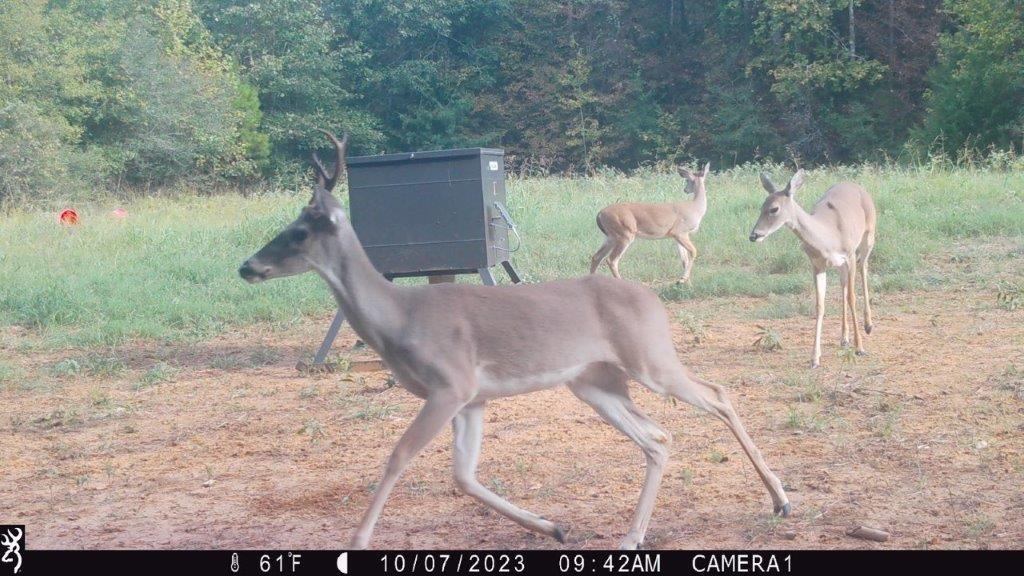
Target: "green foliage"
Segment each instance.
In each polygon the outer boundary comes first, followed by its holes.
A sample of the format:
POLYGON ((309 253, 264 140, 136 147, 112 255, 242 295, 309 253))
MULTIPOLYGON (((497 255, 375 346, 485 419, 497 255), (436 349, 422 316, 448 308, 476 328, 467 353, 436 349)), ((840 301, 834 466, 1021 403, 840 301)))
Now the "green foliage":
POLYGON ((933 144, 946 152, 956 152, 965 148, 980 149, 991 147, 1005 149, 1015 145, 1024 149, 1024 5, 1016 0, 947 0, 946 5, 958 27, 941 37, 938 63, 929 76, 931 88, 927 95, 928 117, 916 137, 927 145, 933 144))
POLYGON ((310 150, 324 146, 316 127, 350 132, 353 154, 477 146, 504 146, 509 167, 519 174, 596 173, 607 167, 626 170, 708 159, 718 168, 752 162, 841 163, 901 156, 917 160, 925 143, 935 164, 975 160, 977 149, 995 157, 1021 143, 1024 108, 1024 25, 1019 1, 946 0, 945 7, 925 0, 706 0, 638 3, 621 0, 427 0, 416 2, 381 0, 24 0, 0 4, 0 167, 0 202, 80 198, 100 180, 114 190, 238 182, 248 185, 269 177, 284 185, 303 181, 310 150))

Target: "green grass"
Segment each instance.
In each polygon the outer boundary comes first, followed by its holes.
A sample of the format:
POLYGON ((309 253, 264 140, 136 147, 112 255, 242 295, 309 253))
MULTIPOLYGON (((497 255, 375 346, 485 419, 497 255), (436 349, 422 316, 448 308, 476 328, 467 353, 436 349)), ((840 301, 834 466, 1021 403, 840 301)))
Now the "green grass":
MULTIPOLYGON (((57 225, 55 213, 16 211, 0 217, 0 324, 32 327, 47 346, 116 346, 131 340, 201 341, 233 327, 262 322, 283 328, 312 313, 325 313, 333 307, 328 291, 314 274, 252 286, 241 281, 235 272, 240 263, 297 214, 309 192, 288 195, 151 198, 126 203, 129 217, 121 221, 107 216, 113 203, 77 206, 82 223, 74 228, 57 225)), ((807 208, 831 183, 848 178, 862 183, 874 195, 879 211, 878 241, 872 263, 873 287, 878 293, 939 285, 947 278, 921 262, 937 256, 949 260, 949 241, 993 237, 1024 237, 1024 173, 970 170, 881 169, 866 167, 813 170, 797 199, 807 208)), ((699 251, 691 283, 674 285, 681 269, 672 241, 636 241, 620 266, 625 277, 652 284, 666 299, 681 300, 714 296, 806 293, 812 290, 808 265, 796 238, 785 229, 757 246, 746 240, 764 196, 755 171, 752 167, 711 174, 708 180, 709 209, 701 228, 693 237, 699 251)), ((683 180, 676 175, 649 173, 628 177, 611 173, 589 178, 550 178, 509 181, 509 205, 525 240, 513 260, 529 281, 579 276, 588 273, 589 259, 603 239, 593 220, 599 208, 616 201, 667 201, 682 197, 683 180)), ((763 311, 767 320, 806 312, 782 299, 775 308, 763 311)), ((789 175, 779 170, 777 181, 789 175)))

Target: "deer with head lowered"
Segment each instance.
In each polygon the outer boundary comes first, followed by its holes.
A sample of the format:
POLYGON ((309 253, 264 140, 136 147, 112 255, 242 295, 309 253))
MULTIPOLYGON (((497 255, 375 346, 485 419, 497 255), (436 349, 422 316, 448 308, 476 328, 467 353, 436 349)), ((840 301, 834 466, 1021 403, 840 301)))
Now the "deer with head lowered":
POLYGON ((673 238, 676 242, 683 270, 680 282, 688 282, 697 254, 696 248, 689 237, 689 233, 696 232, 707 209, 707 202, 705 181, 711 167, 708 162, 701 172, 695 173, 683 168, 678 168, 679 174, 686 180, 685 191, 695 196, 691 201, 659 203, 616 203, 602 209, 597 216, 597 226, 606 237, 604 243, 592 257, 590 273, 594 275, 602 260, 606 260, 614 277, 621 278, 618 262, 637 237, 651 239, 673 238))
POLYGON ((862 284, 864 303, 864 329, 869 335, 873 328, 869 294, 868 261, 875 243, 876 211, 872 198, 864 188, 853 182, 838 183, 829 188, 808 214, 795 200, 795 192, 803 185, 805 176, 802 169, 797 171, 788 184, 781 189, 774 185, 767 174, 761 173, 761 184, 769 194, 762 206, 760 215, 749 237, 751 242, 759 242, 783 226, 790 228, 801 241, 803 249, 810 259, 814 275, 816 294, 816 324, 811 366, 819 367, 821 355, 821 338, 825 304, 826 270, 830 267, 838 267, 841 286, 842 326, 841 346, 848 347, 851 323, 857 355, 866 355, 856 318, 856 280, 859 273, 862 284))
POLYGON ((463 284, 396 286, 385 279, 372 265, 331 188, 344 165, 346 140, 328 134, 337 152, 333 177, 315 163, 317 179, 311 200, 296 219, 240 267, 241 278, 253 283, 315 270, 325 281, 357 335, 379 354, 403 388, 424 400, 422 408, 394 447, 370 503, 351 539, 352 548, 366 548, 390 492, 411 460, 450 423, 453 429, 454 480, 464 493, 528 529, 565 541, 564 527, 514 505, 478 482, 476 472, 483 437, 484 409, 488 400, 566 385, 570 391, 641 448, 646 458, 646 475, 632 523, 620 546, 634 549, 643 543, 669 451, 670 436, 631 401, 627 385, 631 379, 650 389, 704 409, 722 421, 737 438, 769 492, 777 514, 788 515, 791 508, 783 488, 748 435, 722 387, 699 378, 679 362, 674 349, 667 312, 654 292, 637 284, 595 275, 572 280, 493 287, 463 284))

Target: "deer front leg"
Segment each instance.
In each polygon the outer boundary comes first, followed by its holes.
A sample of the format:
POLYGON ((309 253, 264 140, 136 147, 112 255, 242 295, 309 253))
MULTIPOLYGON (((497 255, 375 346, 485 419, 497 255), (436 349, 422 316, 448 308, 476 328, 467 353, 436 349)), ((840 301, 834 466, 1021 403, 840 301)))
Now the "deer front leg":
POLYGON ((841 333, 840 346, 844 348, 849 346, 848 300, 848 291, 849 274, 847 266, 842 266, 838 269, 840 281, 840 302, 842 313, 841 333))
POLYGON ((821 340, 825 307, 826 273, 824 269, 819 270, 815 269, 816 308, 816 317, 815 334, 811 365, 812 369, 820 366, 821 350, 821 340))
POLYGON ((427 398, 425 404, 397 443, 386 465, 384 473, 371 502, 351 540, 351 549, 366 549, 374 528, 386 501, 395 484, 413 457, 417 454, 447 425, 466 402, 450 390, 444 389, 435 392, 427 398))
POLYGON ((467 405, 457 414, 452 422, 453 430, 453 453, 454 475, 456 483, 463 492, 508 518, 526 528, 552 537, 563 543, 565 542, 565 530, 560 526, 537 515, 517 507, 502 498, 481 484, 476 477, 476 473, 483 435, 484 403, 467 405))

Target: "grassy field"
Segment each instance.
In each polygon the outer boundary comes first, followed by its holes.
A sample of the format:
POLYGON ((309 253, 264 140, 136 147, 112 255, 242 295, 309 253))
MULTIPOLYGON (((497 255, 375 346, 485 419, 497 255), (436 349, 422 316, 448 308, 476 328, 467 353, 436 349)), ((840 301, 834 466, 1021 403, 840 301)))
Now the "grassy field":
MULTIPOLYGON (((82 218, 80 226, 59 226, 54 212, 15 212, 0 216, 0 325, 28 327, 36 336, 36 347, 111 346, 134 340, 200 341, 234 327, 259 322, 282 328, 332 307, 328 293, 314 274, 253 287, 240 281, 235 272, 240 262, 295 216, 309 191, 288 195, 189 197, 141 199, 124 205, 130 215, 121 221, 108 215, 115 202, 76 207, 82 218)), ((968 170, 927 171, 860 168, 811 171, 798 200, 807 208, 833 182, 850 178, 868 187, 879 208, 878 244, 873 257, 873 284, 878 292, 942 285, 948 277, 928 262, 949 257, 953 243, 971 239, 1024 236, 1024 173, 968 170)), ((694 240, 700 252, 691 284, 675 286, 681 267, 671 241, 637 242, 623 260, 623 275, 653 285, 666 299, 677 300, 714 296, 783 294, 810 291, 808 265, 795 237, 783 230, 763 244, 753 245, 746 240, 764 196, 753 169, 713 173, 708 180, 709 210, 694 240)), ((683 181, 677 175, 649 174, 629 177, 613 174, 590 178, 549 178, 509 182, 509 204, 525 240, 513 259, 530 282, 587 274, 590 256, 603 240, 593 221, 597 210, 609 203, 626 200, 666 201, 681 197, 683 181)), ((790 174, 776 173, 779 182, 790 174)))

